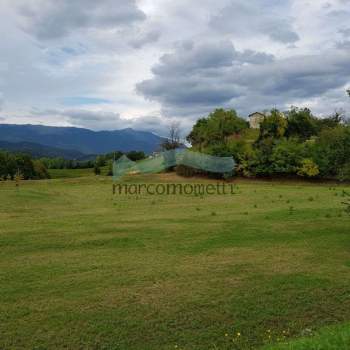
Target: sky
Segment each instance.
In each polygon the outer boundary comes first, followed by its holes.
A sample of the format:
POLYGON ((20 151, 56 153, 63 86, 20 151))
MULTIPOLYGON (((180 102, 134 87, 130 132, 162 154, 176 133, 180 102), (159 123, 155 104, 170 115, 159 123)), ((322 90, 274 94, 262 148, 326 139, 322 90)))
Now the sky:
POLYGON ((53 125, 82 127, 97 130, 132 128, 165 135, 170 124, 176 120, 185 135, 197 119, 207 115, 216 108, 234 109, 245 119, 250 113, 275 108, 286 110, 291 106, 308 107, 319 117, 330 115, 338 108, 350 112, 350 99, 345 92, 350 85, 350 0, 98 0, 0 0, 0 123, 53 125))

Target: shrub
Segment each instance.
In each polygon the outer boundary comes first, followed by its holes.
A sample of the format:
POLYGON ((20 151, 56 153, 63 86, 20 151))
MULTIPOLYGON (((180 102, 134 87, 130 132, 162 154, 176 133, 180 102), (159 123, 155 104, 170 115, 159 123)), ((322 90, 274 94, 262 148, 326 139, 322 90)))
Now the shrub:
POLYGON ((42 161, 38 160, 34 160, 33 162, 35 177, 37 179, 46 179, 50 178, 50 176, 46 167, 42 161))
POLYGON ((317 164, 311 159, 304 159, 301 164, 298 171, 298 175, 303 176, 310 177, 314 177, 318 175, 319 175, 320 172, 317 164))
POLYGON ((303 159, 305 154, 305 149, 304 145, 293 140, 282 140, 275 146, 272 152, 271 159, 273 173, 282 174, 296 174, 299 166, 303 159))

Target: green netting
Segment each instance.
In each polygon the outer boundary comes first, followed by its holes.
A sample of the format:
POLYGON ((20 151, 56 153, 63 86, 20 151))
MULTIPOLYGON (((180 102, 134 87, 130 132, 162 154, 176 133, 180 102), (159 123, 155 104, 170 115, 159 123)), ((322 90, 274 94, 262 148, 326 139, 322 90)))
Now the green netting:
POLYGON ((194 152, 186 150, 184 152, 178 153, 176 159, 178 164, 184 165, 189 167, 215 173, 227 173, 232 172, 235 165, 234 161, 232 157, 221 157, 213 156, 197 152, 194 152))
POLYGON ((130 160, 127 156, 123 155, 123 156, 118 159, 118 160, 113 162, 113 176, 114 180, 117 180, 126 174, 136 170, 136 163, 130 160))
POLYGON ((162 152, 156 155, 137 162, 133 162, 124 155, 113 163, 113 172, 114 180, 120 179, 123 175, 133 173, 157 173, 174 166, 179 165, 183 165, 197 169, 215 173, 228 173, 232 172, 235 165, 235 163, 232 157, 218 157, 191 151, 184 149, 179 149, 177 150, 171 150, 162 152))

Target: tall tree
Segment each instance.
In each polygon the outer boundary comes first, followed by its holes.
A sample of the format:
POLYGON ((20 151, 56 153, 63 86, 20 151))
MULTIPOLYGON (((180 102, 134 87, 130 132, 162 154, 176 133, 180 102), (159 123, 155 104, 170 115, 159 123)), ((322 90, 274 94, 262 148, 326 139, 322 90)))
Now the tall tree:
POLYGON ((161 145, 162 149, 165 150, 170 150, 175 149, 181 146, 180 138, 180 123, 176 121, 174 121, 169 124, 168 129, 168 137, 161 145))

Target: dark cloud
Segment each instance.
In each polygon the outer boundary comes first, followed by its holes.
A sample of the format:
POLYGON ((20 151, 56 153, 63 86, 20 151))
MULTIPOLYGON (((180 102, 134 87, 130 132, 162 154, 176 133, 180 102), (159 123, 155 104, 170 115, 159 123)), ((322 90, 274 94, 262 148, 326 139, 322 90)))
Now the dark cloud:
POLYGON ((346 38, 350 37, 350 28, 342 28, 344 29, 340 29, 339 32, 340 33, 346 38))
POLYGON ((180 45, 172 54, 164 55, 153 69, 154 78, 141 82, 136 89, 147 98, 161 103, 163 110, 172 115, 185 116, 207 112, 217 107, 224 106, 237 108, 243 112, 249 112, 254 105, 268 108, 278 104, 282 106, 291 103, 297 99, 307 99, 322 95, 328 91, 343 86, 349 81, 350 67, 348 63, 349 51, 343 50, 335 50, 326 54, 298 56, 278 60, 264 53, 249 52, 237 52, 229 42, 188 46, 186 50, 180 45))
POLYGON ((346 40, 342 41, 336 42, 336 48, 339 49, 343 49, 350 50, 350 40, 346 40))
MULTIPOLYGON (((178 45, 176 51, 171 54, 167 54, 162 56, 159 63, 152 70, 155 78, 141 82, 137 86, 137 90, 147 98, 151 100, 156 100, 162 103, 164 107, 169 106, 191 106, 195 105, 208 106, 219 105, 229 101, 233 96, 237 96, 241 93, 235 90, 231 83, 225 82, 225 76, 230 70, 234 64, 241 63, 243 58, 242 54, 236 52, 231 42, 226 41, 216 43, 216 42, 195 45, 193 42, 186 42, 178 45)), ((247 56, 249 60, 256 55, 250 51, 247 56)))
POLYGON ((152 72, 156 75, 163 75, 167 74, 180 73, 184 74, 201 70, 206 70, 219 67, 229 67, 234 59, 235 53, 234 47, 230 41, 226 41, 206 43, 202 43, 195 45, 191 40, 178 45, 176 54, 166 54, 161 57, 159 63, 152 68, 152 72))
POLYGON ((232 34, 236 38, 254 35, 258 37, 262 35, 268 36, 271 40, 287 44, 291 44, 296 42, 299 40, 299 36, 293 29, 291 19, 281 16, 272 10, 272 5, 276 5, 276 2, 269 0, 259 1, 255 0, 247 1, 233 0, 217 14, 212 17, 210 21, 210 26, 219 32, 232 34))
POLYGON ((333 20, 340 21, 344 20, 346 21, 348 20, 350 15, 350 11, 346 10, 333 10, 328 13, 328 17, 333 20))
POLYGON ((148 44, 156 42, 160 38, 161 34, 162 33, 158 30, 154 29, 152 30, 140 33, 133 38, 129 41, 129 45, 136 49, 139 49, 148 44))
POLYGON ((39 113, 49 116, 60 116, 64 118, 67 122, 74 126, 83 127, 93 129, 116 129, 120 128, 121 124, 121 119, 119 113, 110 112, 104 111, 94 111, 82 109, 72 109, 70 110, 49 110, 39 113))
POLYGON ((43 1, 37 0, 33 1, 29 0, 19 7, 19 12, 26 19, 25 28, 39 39, 54 39, 61 38, 77 30, 86 29, 112 29, 131 24, 131 23, 145 19, 145 15, 137 6, 134 0, 61 0, 57 1, 53 0, 47 0, 43 1))

